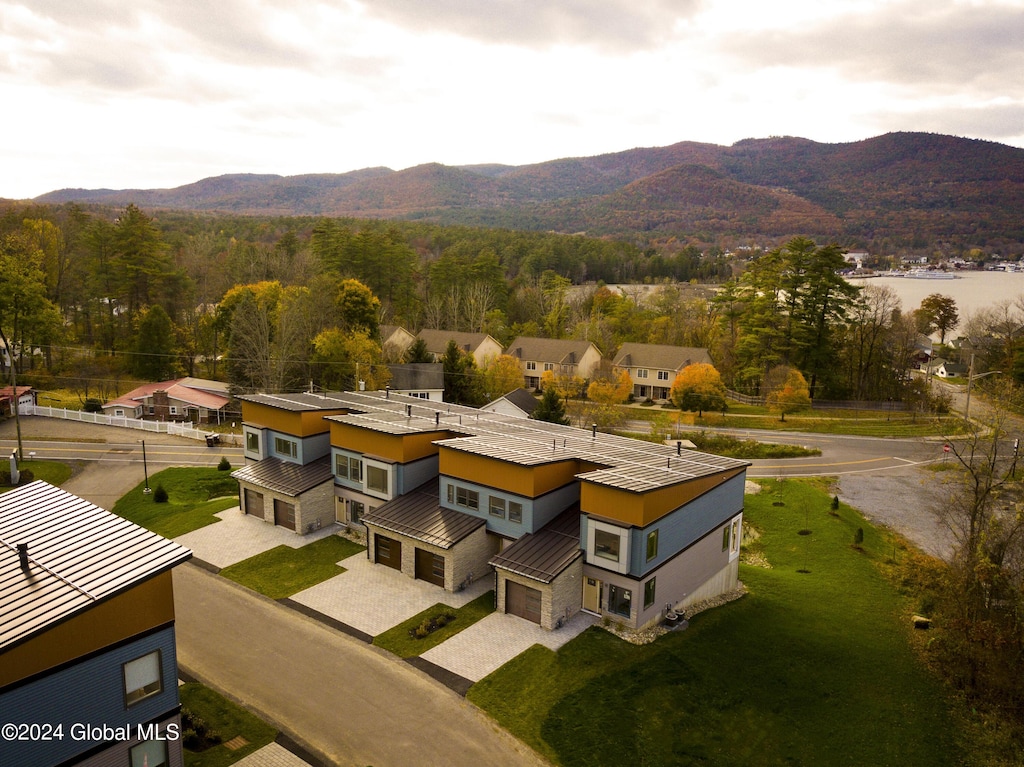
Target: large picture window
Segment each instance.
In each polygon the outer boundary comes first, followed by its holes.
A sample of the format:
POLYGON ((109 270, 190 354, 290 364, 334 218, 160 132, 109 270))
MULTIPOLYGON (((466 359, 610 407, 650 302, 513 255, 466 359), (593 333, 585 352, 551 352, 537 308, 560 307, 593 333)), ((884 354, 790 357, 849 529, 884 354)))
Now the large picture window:
POLYGON ((259 453, 260 447, 259 438, 259 434, 255 432, 246 432, 246 451, 255 453, 259 453))
POLYGON ((611 612, 621 616, 629 618, 631 615, 631 591, 613 584, 609 586, 608 609, 611 612))
POLYGON ((389 493, 389 478, 387 469, 372 465, 366 466, 366 485, 367 489, 382 493, 389 493))
POLYGON ((161 692, 162 688, 161 661, 161 655, 158 649, 139 658, 128 662, 123 665, 123 675, 126 706, 130 706, 139 701, 161 692))
POLYGON ((620 551, 620 537, 618 534, 599 529, 595 530, 595 556, 617 562, 619 561, 620 551))

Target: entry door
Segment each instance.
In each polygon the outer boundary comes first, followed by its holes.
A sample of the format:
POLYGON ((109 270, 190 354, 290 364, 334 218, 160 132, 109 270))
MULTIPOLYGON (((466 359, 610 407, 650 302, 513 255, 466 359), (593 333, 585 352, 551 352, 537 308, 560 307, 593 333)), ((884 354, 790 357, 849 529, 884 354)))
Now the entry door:
POLYGON ((541 620, 541 608, 542 596, 540 591, 512 581, 506 581, 506 612, 539 624, 541 620))
POLYGON ((588 577, 584 579, 583 594, 583 609, 595 613, 600 613, 601 607, 601 597, 602 581, 588 577))
POLYGON ((415 553, 415 577, 442 587, 445 585, 445 558, 430 551, 416 548, 415 553))
POLYGON ((381 535, 375 535, 375 562, 392 568, 401 571, 402 567, 402 561, 401 542, 381 535))

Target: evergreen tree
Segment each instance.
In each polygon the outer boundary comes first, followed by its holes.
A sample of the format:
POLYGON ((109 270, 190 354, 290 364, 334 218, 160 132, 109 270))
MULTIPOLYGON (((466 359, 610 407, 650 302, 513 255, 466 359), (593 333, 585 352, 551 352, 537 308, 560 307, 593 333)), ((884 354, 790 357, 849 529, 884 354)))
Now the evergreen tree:
POLYGON ((536 408, 530 418, 536 420, 545 421, 558 424, 569 425, 569 419, 567 418, 564 403, 554 387, 549 386, 545 389, 541 398, 536 408))
POLYGON ((175 355, 175 344, 173 324, 169 315, 160 305, 154 305, 147 310, 141 319, 135 345, 132 368, 136 375, 149 381, 161 381, 173 378, 177 371, 177 361, 175 355))

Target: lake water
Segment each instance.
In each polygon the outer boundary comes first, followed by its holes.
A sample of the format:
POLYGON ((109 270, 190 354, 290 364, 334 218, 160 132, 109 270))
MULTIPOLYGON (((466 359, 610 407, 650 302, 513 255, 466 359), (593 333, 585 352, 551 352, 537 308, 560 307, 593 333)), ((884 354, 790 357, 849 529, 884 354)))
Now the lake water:
POLYGON ((903 311, 908 312, 918 308, 922 299, 936 293, 952 297, 956 302, 960 317, 960 325, 948 338, 957 337, 967 318, 981 309, 1005 300, 1014 301, 1024 295, 1024 273, 970 271, 957 273, 958 278, 953 280, 931 279, 909 279, 905 277, 878 277, 849 279, 851 283, 859 286, 876 285, 890 287, 901 299, 903 311))

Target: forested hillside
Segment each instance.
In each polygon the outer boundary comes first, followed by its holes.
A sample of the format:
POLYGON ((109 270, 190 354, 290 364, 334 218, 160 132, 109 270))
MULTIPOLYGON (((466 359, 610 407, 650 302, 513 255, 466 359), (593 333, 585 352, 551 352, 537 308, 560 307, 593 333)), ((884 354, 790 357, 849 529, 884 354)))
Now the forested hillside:
POLYGON ((751 242, 777 244, 798 233, 885 252, 908 248, 985 248, 1007 254, 1019 252, 1024 242, 1024 223, 1018 213, 1024 206, 1024 150, 989 142, 923 133, 896 133, 847 144, 823 144, 799 138, 749 139, 727 147, 685 141, 668 147, 636 149, 596 157, 563 159, 525 166, 487 165, 456 167, 429 164, 399 171, 376 167, 347 173, 286 176, 226 175, 171 190, 61 190, 41 196, 37 202, 97 202, 122 206, 132 203, 154 208, 278 215, 388 218, 533 230, 658 239, 724 245, 751 242))

